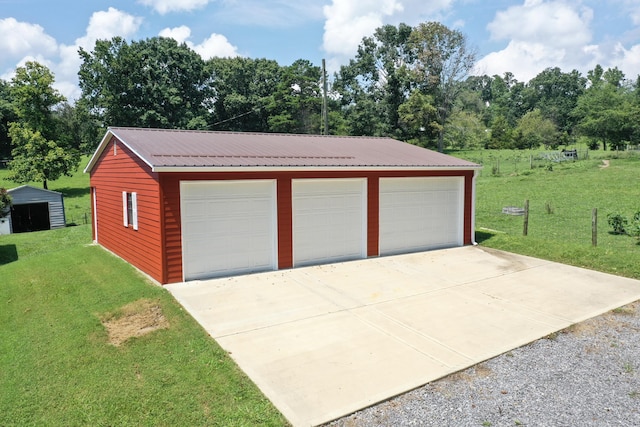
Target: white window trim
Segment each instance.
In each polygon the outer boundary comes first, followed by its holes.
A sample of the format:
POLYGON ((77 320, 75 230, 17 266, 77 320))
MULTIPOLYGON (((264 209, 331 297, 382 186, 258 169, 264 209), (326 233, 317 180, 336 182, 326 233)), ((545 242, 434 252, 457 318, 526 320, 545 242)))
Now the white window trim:
POLYGON ((137 192, 128 193, 125 191, 122 192, 123 202, 123 225, 128 228, 130 224, 134 230, 138 230, 138 215, 137 196, 137 192), (129 218, 128 210, 129 206, 128 203, 128 196, 131 195, 131 212, 132 210, 131 218, 129 218))
POLYGON ((137 193, 133 191, 132 196, 132 217, 133 215, 132 222, 133 228, 134 230, 138 230, 138 216, 137 197, 137 193))
POLYGON ((128 211, 128 207, 127 192, 123 190, 122 194, 123 206, 123 223, 124 227, 128 227, 129 225, 128 211))

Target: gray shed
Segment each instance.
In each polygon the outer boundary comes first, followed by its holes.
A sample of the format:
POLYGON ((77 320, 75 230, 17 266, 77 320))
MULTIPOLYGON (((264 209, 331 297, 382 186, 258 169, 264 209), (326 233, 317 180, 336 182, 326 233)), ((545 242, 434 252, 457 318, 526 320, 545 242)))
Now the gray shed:
POLYGON ((11 209, 10 221, 12 233, 28 232, 46 230, 65 227, 66 223, 64 208, 64 201, 62 193, 33 187, 28 185, 24 185, 13 189, 8 190, 13 202, 11 209))

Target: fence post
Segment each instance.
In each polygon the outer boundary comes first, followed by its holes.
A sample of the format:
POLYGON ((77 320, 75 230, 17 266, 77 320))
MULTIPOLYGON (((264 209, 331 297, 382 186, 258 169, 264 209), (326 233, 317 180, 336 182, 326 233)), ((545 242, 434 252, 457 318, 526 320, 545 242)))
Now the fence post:
POLYGON ((593 208, 592 213, 592 246, 596 247, 597 245, 597 208, 593 208))
POLYGON ((529 210, 529 199, 525 200, 524 209, 524 219, 523 232, 523 236, 527 236, 528 234, 529 211, 529 210))

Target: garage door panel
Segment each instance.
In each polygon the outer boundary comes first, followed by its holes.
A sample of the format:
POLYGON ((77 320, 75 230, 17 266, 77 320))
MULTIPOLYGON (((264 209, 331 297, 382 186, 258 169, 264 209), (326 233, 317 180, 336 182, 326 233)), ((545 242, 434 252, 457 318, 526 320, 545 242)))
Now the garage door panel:
POLYGON ((276 257, 275 253, 276 241, 275 180, 251 180, 249 181, 223 181, 185 182, 181 183, 181 200, 183 239, 183 259, 185 280, 195 279, 275 269, 276 257))
POLYGON ((380 180, 380 253, 384 255, 462 245, 463 209, 463 177, 425 177, 423 178, 389 178, 380 180))
POLYGON ((308 265, 363 258, 365 256, 366 224, 366 200, 364 179, 325 179, 321 180, 296 180, 292 181, 293 213, 293 248, 294 266, 308 265))

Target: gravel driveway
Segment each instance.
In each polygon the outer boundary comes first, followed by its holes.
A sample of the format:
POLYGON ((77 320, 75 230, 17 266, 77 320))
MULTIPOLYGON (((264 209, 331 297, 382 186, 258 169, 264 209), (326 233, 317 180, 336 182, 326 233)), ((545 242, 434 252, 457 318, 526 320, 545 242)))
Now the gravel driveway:
POLYGON ((640 426, 640 301, 578 324, 552 335, 372 407, 330 423, 328 426, 554 426, 640 426))

